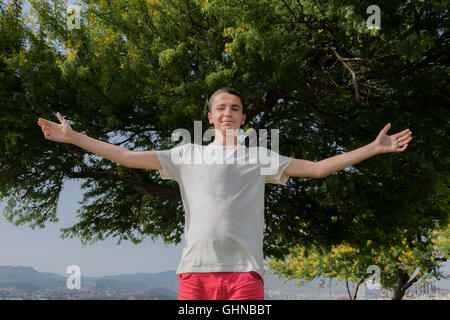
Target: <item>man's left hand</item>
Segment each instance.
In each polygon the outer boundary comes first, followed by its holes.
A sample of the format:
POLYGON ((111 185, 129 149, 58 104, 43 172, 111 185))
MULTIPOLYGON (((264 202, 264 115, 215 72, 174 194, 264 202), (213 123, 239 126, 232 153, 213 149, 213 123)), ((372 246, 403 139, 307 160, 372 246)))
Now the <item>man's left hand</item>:
POLYGON ((373 143, 375 153, 402 152, 408 147, 408 143, 412 140, 412 133, 408 128, 398 133, 388 136, 386 132, 390 129, 391 125, 389 122, 385 127, 381 130, 376 139, 373 143))

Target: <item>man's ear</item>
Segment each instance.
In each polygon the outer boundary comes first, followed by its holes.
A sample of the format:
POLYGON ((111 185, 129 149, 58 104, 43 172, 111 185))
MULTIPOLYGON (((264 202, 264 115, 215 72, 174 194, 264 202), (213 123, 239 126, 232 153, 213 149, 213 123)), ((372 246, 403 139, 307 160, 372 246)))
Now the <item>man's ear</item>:
POLYGON ((210 123, 210 125, 211 123, 212 125, 211 120, 212 115, 209 111, 207 115, 210 123))
POLYGON ((242 124, 240 125, 244 125, 246 117, 246 116, 247 115, 243 114, 242 124))

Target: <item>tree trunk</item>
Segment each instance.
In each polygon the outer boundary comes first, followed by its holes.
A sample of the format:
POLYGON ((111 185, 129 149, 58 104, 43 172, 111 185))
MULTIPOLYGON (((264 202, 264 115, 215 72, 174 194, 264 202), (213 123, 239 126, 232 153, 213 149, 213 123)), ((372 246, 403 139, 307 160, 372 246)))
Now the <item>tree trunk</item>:
POLYGON ((348 280, 345 281, 347 290, 350 300, 356 300, 357 294, 359 287, 364 281, 364 279, 361 279, 357 285, 355 291, 353 295, 352 295, 350 291, 349 286, 348 280))
POLYGON ((354 295, 352 300, 356 300, 358 291, 360 286, 364 281, 364 279, 361 279, 357 285, 355 290, 354 295))
POLYGON ((352 300, 353 300, 352 297, 349 287, 348 280, 345 281, 345 282, 347 290, 348 296, 349 294, 349 299, 352 300))
POLYGON ((408 282, 410 277, 409 276, 409 275, 401 270, 399 270, 398 273, 397 283, 396 283, 393 296, 391 300, 401 300, 403 297, 407 289, 411 286, 413 282, 408 282))

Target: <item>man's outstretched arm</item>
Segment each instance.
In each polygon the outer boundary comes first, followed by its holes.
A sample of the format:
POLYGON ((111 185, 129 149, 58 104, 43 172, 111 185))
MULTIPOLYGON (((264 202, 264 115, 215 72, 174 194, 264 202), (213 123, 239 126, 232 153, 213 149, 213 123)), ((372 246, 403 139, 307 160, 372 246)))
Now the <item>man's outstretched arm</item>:
POLYGON ((57 117, 61 124, 59 124, 39 117, 38 124, 42 129, 42 131, 46 139, 56 142, 68 143, 76 145, 97 155, 130 168, 153 169, 161 169, 161 165, 155 151, 144 151, 136 152, 105 142, 84 135, 73 130, 67 120, 58 113, 57 112, 57 117))
POLYGON ((297 177, 322 178, 327 176, 337 171, 341 170, 358 163, 377 154, 392 152, 403 152, 408 147, 408 143, 412 140, 412 133, 408 128, 398 133, 388 136, 387 132, 391 126, 389 122, 380 132, 375 140, 367 145, 349 152, 335 156, 316 162, 299 159, 294 159, 285 171, 286 175, 297 177))

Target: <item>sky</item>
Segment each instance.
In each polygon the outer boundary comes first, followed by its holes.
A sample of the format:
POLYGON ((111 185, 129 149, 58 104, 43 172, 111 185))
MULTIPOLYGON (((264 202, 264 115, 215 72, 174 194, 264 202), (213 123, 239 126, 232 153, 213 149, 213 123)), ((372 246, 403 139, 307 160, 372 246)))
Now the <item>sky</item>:
MULTIPOLYGON (((72 238, 61 239, 61 228, 72 226, 78 220, 76 210, 82 207, 79 203, 82 199, 82 194, 87 191, 81 189, 82 180, 78 179, 65 182, 58 204, 57 216, 60 220, 56 223, 47 223, 44 229, 31 229, 28 224, 16 226, 7 220, 4 215, 0 215, 0 241, 1 245, 0 266, 10 265, 15 266, 30 266, 41 272, 51 272, 65 276, 68 265, 79 265, 82 276, 90 277, 112 275, 142 273, 153 273, 177 269, 181 257, 184 240, 178 245, 165 245, 162 240, 145 239, 141 244, 134 245, 131 241, 124 241, 117 246, 117 238, 109 238, 91 245, 83 246, 79 238, 72 238)), ((0 213, 6 206, 6 202, 0 202, 0 213)))

